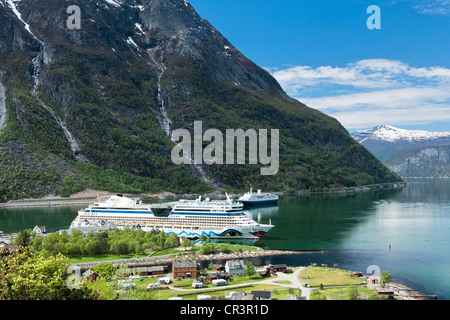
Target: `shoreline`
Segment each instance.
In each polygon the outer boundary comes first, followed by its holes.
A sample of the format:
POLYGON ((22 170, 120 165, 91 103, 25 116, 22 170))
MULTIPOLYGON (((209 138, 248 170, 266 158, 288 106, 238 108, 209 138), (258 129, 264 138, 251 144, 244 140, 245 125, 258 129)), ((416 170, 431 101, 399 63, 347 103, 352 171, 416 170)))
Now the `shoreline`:
MULTIPOLYGON (((50 196, 33 199, 28 199, 10 200, 5 203, 0 203, 0 208, 23 207, 34 207, 57 206, 85 205, 93 203, 98 199, 107 197, 118 194, 113 192, 87 189, 86 190, 76 193, 67 198, 56 196, 50 196)), ((272 192, 278 195, 298 195, 335 194, 342 194, 356 192, 361 192, 380 189, 395 189, 404 188, 409 182, 395 182, 393 183, 385 183, 366 186, 362 186, 343 189, 316 192, 303 190, 288 192, 272 192)), ((180 198, 184 197, 189 198, 197 197, 200 195, 192 194, 175 194, 171 192, 163 192, 153 194, 135 194, 123 193, 124 196, 131 198, 136 198, 152 200, 160 200, 180 198)), ((225 196, 216 191, 201 196, 216 194, 220 197, 225 196)), ((241 194, 229 193, 232 198, 240 195, 241 194)))
MULTIPOLYGON (((195 256, 196 261, 224 260, 240 259, 273 256, 291 254, 299 254, 322 253, 326 251, 320 250, 313 250, 309 251, 305 250, 301 251, 292 250, 266 249, 258 248, 258 251, 253 251, 237 253, 219 253, 195 256)), ((104 260, 86 262, 70 263, 78 266, 91 267, 98 264, 107 263, 111 263, 115 265, 129 265, 138 266, 160 264, 164 262, 171 263, 175 260, 180 260, 182 255, 187 254, 193 258, 193 253, 189 251, 180 250, 180 253, 175 253, 162 256, 157 256, 153 257, 150 255, 146 257, 122 259, 104 260)), ((184 259, 188 259, 185 256, 184 259)))

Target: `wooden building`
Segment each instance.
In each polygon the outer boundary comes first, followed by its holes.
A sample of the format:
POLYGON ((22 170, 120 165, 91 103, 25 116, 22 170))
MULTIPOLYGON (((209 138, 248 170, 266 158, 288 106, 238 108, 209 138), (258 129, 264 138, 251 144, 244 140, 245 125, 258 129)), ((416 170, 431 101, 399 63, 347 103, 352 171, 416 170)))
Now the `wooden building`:
POLYGON ((283 272, 288 269, 287 268, 286 264, 274 264, 276 265, 271 264, 267 266, 266 267, 266 271, 273 273, 278 272, 283 272))
POLYGON ((173 278, 178 277, 184 278, 189 277, 196 277, 200 275, 200 265, 195 261, 187 261, 176 260, 173 262, 172 271, 173 278))
POLYGON ((165 266, 145 266, 141 267, 127 268, 123 270, 122 271, 125 276, 135 275, 144 276, 153 276, 166 274, 168 270, 168 266, 163 265, 165 266))

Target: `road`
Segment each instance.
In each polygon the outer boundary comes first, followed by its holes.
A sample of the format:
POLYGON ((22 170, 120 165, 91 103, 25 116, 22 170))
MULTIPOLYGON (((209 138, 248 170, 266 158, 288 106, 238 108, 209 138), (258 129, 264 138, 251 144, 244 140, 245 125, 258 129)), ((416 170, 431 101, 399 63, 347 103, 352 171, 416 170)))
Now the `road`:
POLYGON ((301 267, 299 268, 295 268, 295 271, 293 273, 289 273, 277 272, 277 277, 272 277, 269 279, 258 282, 259 283, 273 284, 275 285, 302 290, 302 296, 306 298, 306 300, 310 300, 310 295, 313 288, 305 287, 298 277, 299 273, 305 269, 305 267, 301 267), (281 281, 289 281, 291 284, 286 284, 278 283, 281 281))

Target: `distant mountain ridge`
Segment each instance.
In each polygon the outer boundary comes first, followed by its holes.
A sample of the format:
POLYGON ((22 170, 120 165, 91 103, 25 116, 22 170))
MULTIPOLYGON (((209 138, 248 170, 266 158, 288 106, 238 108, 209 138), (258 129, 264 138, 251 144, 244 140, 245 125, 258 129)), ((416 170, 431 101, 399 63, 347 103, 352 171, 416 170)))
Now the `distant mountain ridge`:
POLYGON ((422 130, 411 130, 401 129, 393 126, 387 125, 381 125, 373 128, 374 129, 363 131, 355 131, 352 135, 357 141, 361 143, 369 139, 376 140, 380 140, 392 142, 405 141, 413 141, 436 140, 446 138, 450 138, 450 132, 433 132, 422 130))
POLYGON ((360 143, 372 152, 376 157, 382 161, 387 159, 394 154, 401 151, 405 151, 428 146, 450 145, 450 132, 432 132, 421 130, 407 130, 388 125, 381 125, 373 128, 373 129, 361 131, 354 131, 351 135, 356 141, 360 143))
POLYGON ((385 161, 385 164, 392 170, 405 178, 423 177, 436 178, 450 178, 450 146, 431 146, 400 152, 395 154, 385 161))
POLYGON ((388 125, 381 125, 369 130, 361 131, 357 131, 351 134, 353 138, 364 146, 383 162, 386 166, 404 178, 411 177, 450 177, 450 132, 433 132, 421 130, 407 130, 388 125))

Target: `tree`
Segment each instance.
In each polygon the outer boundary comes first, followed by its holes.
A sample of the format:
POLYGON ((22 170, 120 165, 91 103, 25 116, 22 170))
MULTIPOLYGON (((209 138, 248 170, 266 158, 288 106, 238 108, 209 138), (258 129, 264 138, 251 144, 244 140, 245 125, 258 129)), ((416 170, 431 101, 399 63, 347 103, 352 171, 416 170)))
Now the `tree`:
POLYGON ((170 248, 175 248, 179 246, 180 244, 179 239, 176 233, 171 233, 167 238, 165 242, 165 247, 170 248))
POLYGON ((46 257, 41 254, 30 253, 24 250, 16 250, 0 261, 0 300, 8 299, 15 300, 56 300, 79 299, 96 299, 100 297, 83 285, 78 289, 69 289, 68 282, 70 276, 67 271, 68 265, 67 258, 59 254, 55 256, 46 257))
POLYGON ((256 272, 254 266, 252 262, 247 262, 246 264, 245 271, 245 275, 248 275, 246 276, 251 277, 256 274, 256 272))
POLYGON ((195 243, 191 240, 187 238, 183 238, 181 244, 182 247, 186 249, 185 250, 188 248, 191 248, 194 244, 195 243))
POLYGON ((382 283, 387 284, 385 283, 390 283, 391 281, 391 276, 389 272, 387 271, 382 271, 380 275, 380 279, 382 283))
POLYGON ((228 244, 224 243, 222 244, 220 244, 219 247, 220 252, 225 253, 229 253, 230 251, 228 244))
POLYGON ((110 252, 120 255, 127 254, 128 252, 128 243, 124 240, 116 240, 112 245, 110 250, 112 251, 110 252))
POLYGON ((206 254, 210 254, 213 250, 213 247, 212 246, 205 243, 203 243, 200 250, 201 254, 206 255, 206 254))
POLYGON ((115 275, 116 269, 111 263, 103 263, 93 267, 93 271, 95 271, 101 277, 105 280, 107 281, 111 281, 115 275))
POLYGON ((31 243, 31 236, 30 232, 26 230, 22 230, 17 236, 14 241, 19 247, 28 248, 28 247, 31 243))

